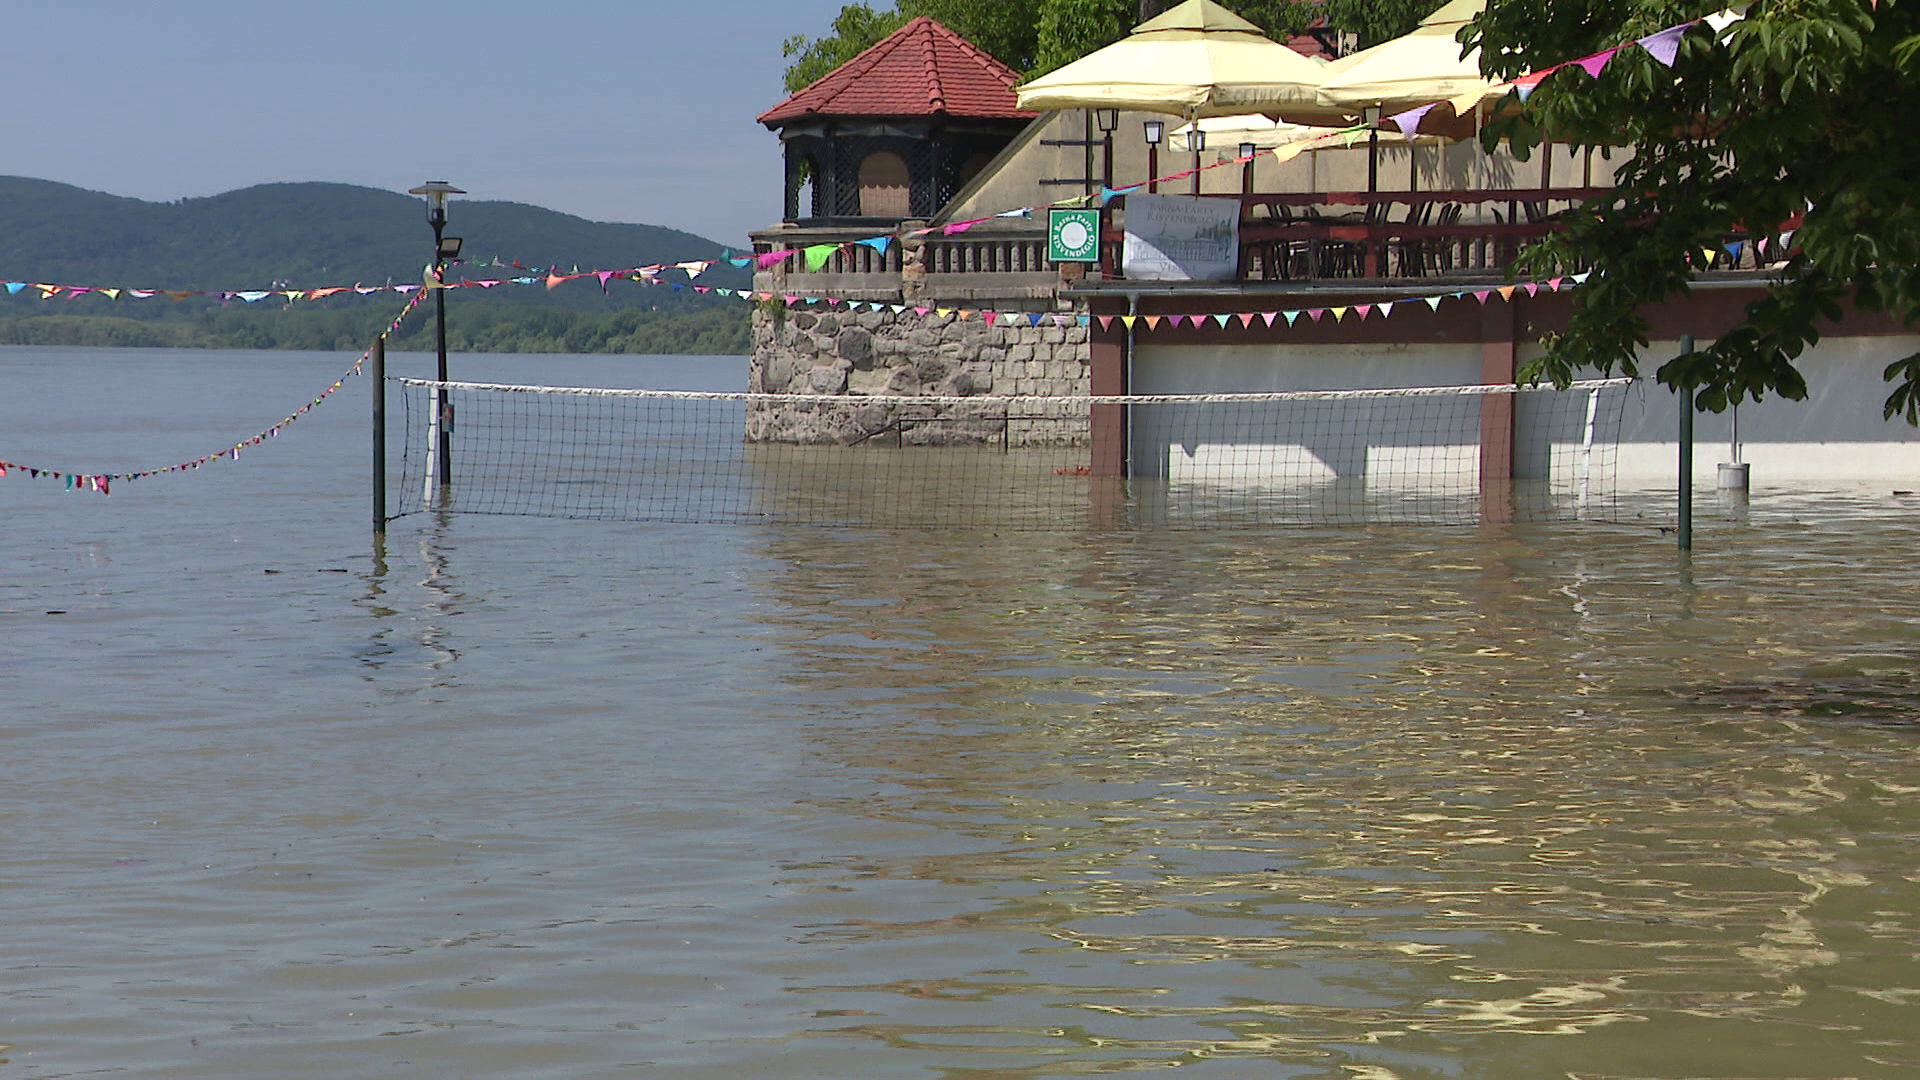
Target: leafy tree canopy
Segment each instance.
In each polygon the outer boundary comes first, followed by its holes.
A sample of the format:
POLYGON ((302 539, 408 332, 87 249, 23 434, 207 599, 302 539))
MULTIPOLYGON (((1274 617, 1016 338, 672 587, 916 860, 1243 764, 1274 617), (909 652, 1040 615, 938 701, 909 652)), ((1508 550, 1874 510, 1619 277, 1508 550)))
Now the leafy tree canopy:
MULTIPOLYGON (((1159 0, 896 0, 893 9, 877 10, 863 2, 847 4, 834 19, 830 34, 819 38, 793 37, 783 44, 783 53, 793 61, 784 76, 788 92, 795 92, 820 78, 917 16, 931 16, 1029 78, 1046 73, 1124 37, 1137 23, 1172 4, 1159 0)), ((1337 28, 1358 33, 1363 47, 1409 31, 1443 0, 1223 0, 1223 4, 1278 38, 1302 32, 1322 13, 1337 28)))
MULTIPOLYGON (((1575 295, 1571 327, 1526 374, 1566 382, 1578 369, 1635 372, 1635 351, 1647 344, 1648 327, 1638 308, 1687 295, 1694 260, 1737 235, 1764 240, 1785 265, 1769 277, 1766 294, 1746 307, 1742 322, 1697 353, 1662 364, 1657 377, 1669 385, 1693 387, 1698 406, 1713 410, 1770 392, 1797 401, 1807 388, 1794 362, 1848 303, 1912 324, 1920 315, 1920 146, 1904 129, 1903 118, 1920 99, 1920 4, 1876 0, 1756 0, 1742 19, 1720 30, 1700 23, 1684 36, 1671 71, 1639 47, 1622 50, 1596 81, 1570 69, 1549 77, 1527 101, 1523 114, 1490 125, 1488 138, 1513 137, 1520 148, 1546 138, 1581 147, 1627 147, 1613 192, 1567 215, 1567 230, 1531 248, 1520 268, 1536 274, 1584 260, 1595 273, 1575 295), (1781 232, 1795 224, 1789 255, 1779 246, 1781 232)), ((1495 0, 1462 38, 1480 44, 1491 73, 1508 77, 1593 53, 1720 10, 1721 0, 1495 0)), ((1920 423, 1920 355, 1889 366, 1887 412, 1920 423)))

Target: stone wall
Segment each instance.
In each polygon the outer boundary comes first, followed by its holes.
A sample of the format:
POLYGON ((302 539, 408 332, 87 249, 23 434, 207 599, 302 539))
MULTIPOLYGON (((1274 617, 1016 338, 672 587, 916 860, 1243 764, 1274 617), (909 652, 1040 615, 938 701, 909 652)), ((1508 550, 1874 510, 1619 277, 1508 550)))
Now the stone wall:
POLYGON ((754 312, 748 390, 753 393, 834 396, 843 402, 755 403, 748 411, 746 438, 750 441, 819 444, 1077 446, 1087 444, 1086 407, 1051 409, 1043 402, 1004 402, 1004 397, 1052 397, 1090 393, 1088 331, 1085 327, 1002 319, 989 326, 976 311, 963 320, 956 313, 788 309, 763 303, 754 312), (872 399, 899 396, 938 396, 955 400, 934 404, 899 404, 872 399))

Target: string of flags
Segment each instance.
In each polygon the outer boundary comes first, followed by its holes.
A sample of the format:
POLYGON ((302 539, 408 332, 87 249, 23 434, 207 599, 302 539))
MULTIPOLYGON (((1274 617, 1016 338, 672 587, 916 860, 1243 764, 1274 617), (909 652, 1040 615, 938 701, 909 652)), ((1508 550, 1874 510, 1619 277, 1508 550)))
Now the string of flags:
MULTIPOLYGON (((342 388, 348 378, 360 374, 374 347, 370 345, 348 370, 313 399, 261 432, 232 445, 178 464, 138 471, 117 473, 96 473, 45 468, 0 460, 0 477, 16 474, 35 479, 47 479, 64 484, 66 491, 92 491, 109 496, 113 483, 137 480, 159 475, 192 471, 225 460, 238 461, 243 452, 277 437, 282 430, 313 410, 342 388)), ((378 337, 375 344, 385 341, 420 304, 426 293, 421 291, 411 296, 405 306, 378 337)))

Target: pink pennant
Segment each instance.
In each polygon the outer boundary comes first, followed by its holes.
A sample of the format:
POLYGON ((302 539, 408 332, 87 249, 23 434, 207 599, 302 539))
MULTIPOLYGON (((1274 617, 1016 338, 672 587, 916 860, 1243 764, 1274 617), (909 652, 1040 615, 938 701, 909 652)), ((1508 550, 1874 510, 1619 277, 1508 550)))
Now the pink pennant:
POLYGON ((1326 313, 1327 309, 1308 309, 1307 312, 1312 322, 1318 323, 1326 313))
POLYGON ((1263 312, 1259 314, 1267 327, 1271 328, 1275 320, 1278 316, 1278 312, 1263 312))
POLYGON ((1357 312, 1360 321, 1364 321, 1373 310, 1374 305, 1370 304, 1361 304, 1355 306, 1354 310, 1357 312))
POLYGON ((1477 301, 1483 305, 1487 303, 1492 295, 1492 290, 1475 290, 1472 294, 1477 301))
POLYGON ((1581 68, 1590 77, 1597 78, 1619 50, 1616 48, 1582 58, 1573 62, 1577 66, 1581 68))

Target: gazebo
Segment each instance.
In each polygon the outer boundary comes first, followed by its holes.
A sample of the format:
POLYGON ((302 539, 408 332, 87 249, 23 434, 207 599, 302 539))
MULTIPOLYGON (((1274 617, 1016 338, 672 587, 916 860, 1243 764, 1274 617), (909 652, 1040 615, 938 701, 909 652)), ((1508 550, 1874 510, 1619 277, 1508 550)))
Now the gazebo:
POLYGON ((974 175, 993 159, 1036 115, 1018 109, 1013 89, 1020 75, 930 17, 919 17, 757 118, 781 136, 785 161, 785 222, 808 225, 883 224, 933 216, 974 175))

